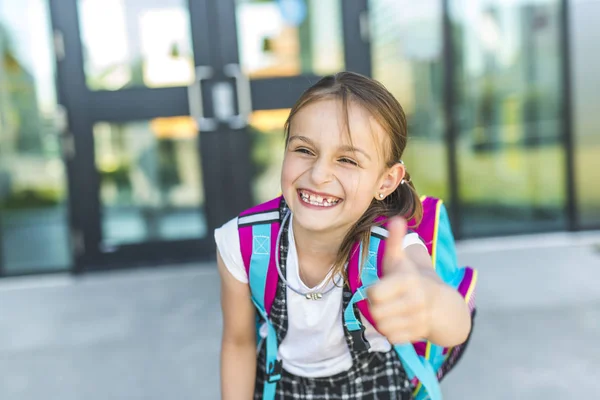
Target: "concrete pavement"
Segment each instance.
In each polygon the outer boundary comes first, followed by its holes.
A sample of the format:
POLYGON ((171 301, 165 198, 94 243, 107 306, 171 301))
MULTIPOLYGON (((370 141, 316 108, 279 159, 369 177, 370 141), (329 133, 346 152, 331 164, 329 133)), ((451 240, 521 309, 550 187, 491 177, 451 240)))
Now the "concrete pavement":
MULTIPOLYGON (((191 265, 93 274, 75 278, 65 275, 5 279, 0 282, 0 398, 9 400, 212 399, 219 399, 218 351, 221 329, 218 278, 214 265, 191 265)), ((600 232, 579 234, 557 234, 468 241, 459 243, 459 259, 479 268, 480 277, 478 295, 479 313, 471 346, 459 366, 442 385, 447 399, 541 399, 545 400, 600 397, 600 267, 600 253, 594 248, 600 241, 600 232)))

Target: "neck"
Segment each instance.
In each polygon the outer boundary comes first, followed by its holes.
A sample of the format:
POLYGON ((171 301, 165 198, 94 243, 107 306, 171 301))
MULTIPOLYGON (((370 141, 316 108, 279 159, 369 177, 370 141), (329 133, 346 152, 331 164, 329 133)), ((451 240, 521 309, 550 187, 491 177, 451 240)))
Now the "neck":
POLYGON ((335 231, 317 232, 306 229, 294 222, 293 227, 293 233, 299 261, 303 264, 308 263, 311 265, 317 265, 323 268, 329 269, 336 259, 339 249, 346 234, 346 230, 335 231))

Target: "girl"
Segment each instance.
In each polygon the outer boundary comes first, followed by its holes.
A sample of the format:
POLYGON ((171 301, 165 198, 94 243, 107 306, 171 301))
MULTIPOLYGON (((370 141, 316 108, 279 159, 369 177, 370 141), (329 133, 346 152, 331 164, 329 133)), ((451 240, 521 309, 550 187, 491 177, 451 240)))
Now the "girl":
MULTIPOLYGON (((446 347, 463 344, 471 331, 471 313, 460 294, 440 280, 433 269, 427 249, 416 233, 407 233, 405 218, 419 220, 422 210, 419 198, 401 159, 407 140, 406 118, 400 104, 380 83, 355 73, 343 72, 322 79, 304 93, 292 109, 285 126, 286 146, 281 178, 283 220, 279 234, 278 268, 281 276, 270 316, 279 339, 278 358, 283 365, 274 397, 282 399, 411 399, 412 387, 400 360, 392 345, 425 339, 446 347), (364 337, 371 347, 367 351, 351 351, 351 338, 342 322, 342 313, 348 301, 347 261, 355 243, 368 241, 371 227, 382 218, 389 221, 383 266, 384 277, 368 290, 369 308, 377 329, 364 320, 364 337)), ((218 264, 222 282, 223 333, 221 355, 221 387, 223 399, 261 399, 265 383, 264 348, 256 358, 256 314, 241 253, 237 217, 215 231, 218 264)))

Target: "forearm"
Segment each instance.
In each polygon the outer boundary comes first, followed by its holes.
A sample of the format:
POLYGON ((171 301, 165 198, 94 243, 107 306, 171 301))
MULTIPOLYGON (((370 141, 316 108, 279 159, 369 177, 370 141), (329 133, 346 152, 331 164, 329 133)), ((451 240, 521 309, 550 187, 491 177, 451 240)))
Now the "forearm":
POLYGON ((249 400, 253 398, 255 384, 256 370, 256 348, 254 343, 242 343, 228 342, 224 340, 222 344, 221 355, 221 391, 223 400, 249 400))
POLYGON ((438 280, 432 282, 435 291, 430 315, 431 319, 429 334, 427 338, 431 342, 441 346, 448 347, 456 346, 465 342, 471 329, 471 316, 468 306, 460 294, 454 289, 438 280))

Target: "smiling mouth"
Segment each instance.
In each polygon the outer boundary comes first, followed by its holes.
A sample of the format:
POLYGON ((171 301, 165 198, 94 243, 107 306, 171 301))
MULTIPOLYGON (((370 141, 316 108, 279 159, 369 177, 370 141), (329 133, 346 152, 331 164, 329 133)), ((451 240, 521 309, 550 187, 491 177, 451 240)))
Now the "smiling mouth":
POLYGON ((330 196, 326 196, 318 195, 308 191, 302 190, 298 190, 301 200, 306 203, 314 206, 325 207, 331 207, 336 205, 342 201, 342 199, 336 197, 330 196))

